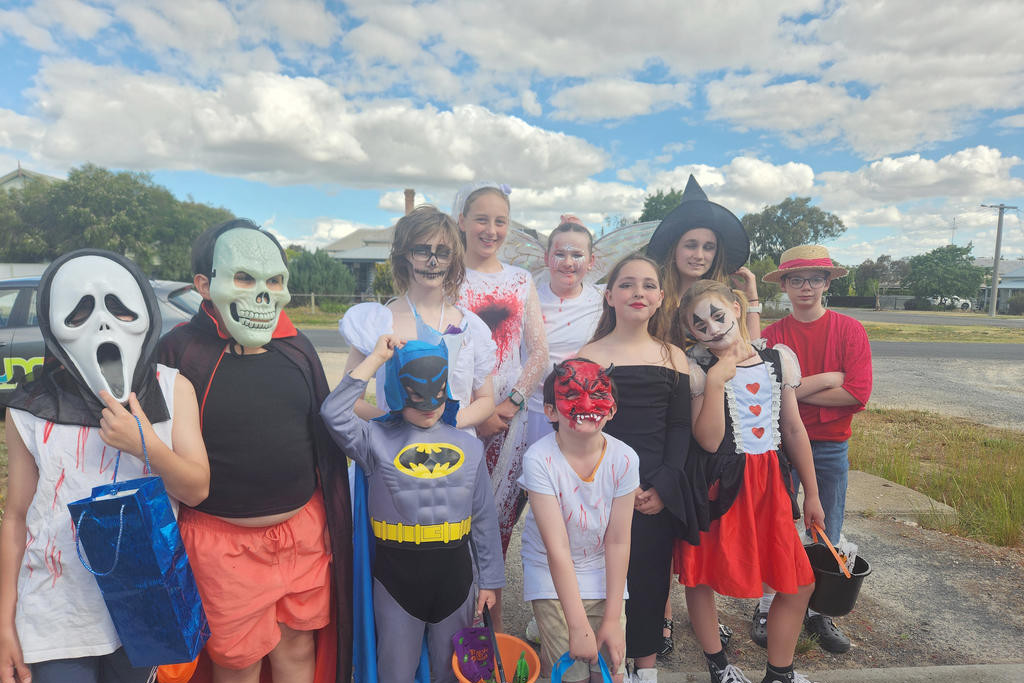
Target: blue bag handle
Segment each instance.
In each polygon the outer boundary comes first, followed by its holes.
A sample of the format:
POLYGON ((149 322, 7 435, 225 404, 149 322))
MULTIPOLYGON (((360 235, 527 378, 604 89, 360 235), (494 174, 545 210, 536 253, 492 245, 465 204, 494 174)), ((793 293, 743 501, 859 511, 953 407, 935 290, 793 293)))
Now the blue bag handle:
MULTIPOLYGON (((122 503, 119 515, 119 529, 117 541, 115 548, 115 556, 112 566, 106 572, 97 572, 88 563, 81 549, 80 536, 80 529, 88 509, 83 509, 75 526, 74 533, 76 552, 81 563, 90 573, 96 576, 106 576, 113 572, 118 563, 124 528, 124 513, 126 505, 122 503)), ((145 461, 146 470, 150 470, 150 465, 140 418, 133 415, 137 423, 145 461)), ((118 468, 121 453, 119 449, 116 458, 112 484, 116 484, 118 468)))
MULTIPOLYGON (((575 660, 571 657, 569 652, 565 652, 558 660, 553 667, 550 679, 551 683, 561 683, 563 674, 571 667, 575 660)), ((598 657, 598 661, 603 683, 612 683, 612 677, 607 664, 599 652, 598 657)))

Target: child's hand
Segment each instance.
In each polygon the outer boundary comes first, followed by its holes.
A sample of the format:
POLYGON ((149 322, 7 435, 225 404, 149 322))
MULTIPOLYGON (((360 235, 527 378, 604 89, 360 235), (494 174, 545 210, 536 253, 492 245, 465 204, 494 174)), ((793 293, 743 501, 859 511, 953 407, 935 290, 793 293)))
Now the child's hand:
POLYGON ((11 622, 11 629, 4 629, 0 635, 0 683, 31 683, 31 673, 24 661, 22 647, 11 622))
POLYGON ((651 515, 657 514, 663 510, 665 506, 662 500, 653 486, 645 491, 638 493, 634 501, 634 509, 642 514, 651 515))
POLYGON ((578 628, 569 628, 569 648, 570 656, 575 660, 596 663, 598 654, 598 644, 592 629, 588 622, 585 625, 578 628))
POLYGON ((618 618, 610 618, 606 617, 603 621, 596 636, 598 649, 605 645, 609 653, 611 661, 607 662, 610 670, 613 674, 617 671, 625 657, 625 642, 624 631, 619 622, 618 618))
POLYGON ((476 426, 476 431, 478 438, 485 438, 502 431, 508 429, 508 424, 495 412, 482 423, 476 426))
POLYGON ((723 385, 733 378, 736 374, 736 367, 735 360, 729 357, 721 357, 710 369, 707 374, 707 379, 720 382, 723 385))
POLYGON ((746 266, 742 266, 729 276, 733 287, 744 292, 745 297, 749 300, 758 298, 756 286, 756 276, 746 266))
POLYGON ((823 530, 825 527, 825 515, 819 498, 816 494, 812 496, 805 496, 803 507, 805 528, 810 529, 815 521, 823 530))
POLYGON ((394 334, 386 334, 379 337, 370 355, 374 356, 382 365, 393 357, 395 349, 403 347, 406 340, 394 334))
POLYGON ((142 457, 143 450, 139 426, 134 417, 138 417, 147 441, 151 439, 152 430, 151 425, 141 407, 134 392, 130 393, 128 402, 131 413, 126 409, 106 390, 102 390, 99 396, 106 406, 102 411, 100 423, 100 437, 107 445, 140 458, 142 457))
POLYGON ((475 617, 480 618, 482 614, 485 603, 490 611, 492 611, 496 603, 496 592, 491 589, 480 589, 477 601, 476 608, 475 617))

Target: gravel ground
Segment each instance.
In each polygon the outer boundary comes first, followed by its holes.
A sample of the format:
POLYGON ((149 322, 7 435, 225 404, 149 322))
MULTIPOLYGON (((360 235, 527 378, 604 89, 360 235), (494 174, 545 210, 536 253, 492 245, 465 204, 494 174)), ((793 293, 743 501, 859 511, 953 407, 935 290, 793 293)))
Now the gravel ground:
POLYGON ((921 410, 966 418, 983 424, 1020 430, 1024 430, 1024 366, 1020 361, 883 358, 873 358, 874 384, 869 406, 921 410))

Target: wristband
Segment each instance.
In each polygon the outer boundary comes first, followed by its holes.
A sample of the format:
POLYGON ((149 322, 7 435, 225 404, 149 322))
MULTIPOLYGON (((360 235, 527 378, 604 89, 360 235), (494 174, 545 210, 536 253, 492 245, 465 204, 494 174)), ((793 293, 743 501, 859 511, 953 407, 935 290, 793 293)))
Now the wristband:
POLYGON ((760 314, 762 311, 762 305, 759 303, 754 305, 750 305, 746 308, 748 313, 756 313, 760 314))

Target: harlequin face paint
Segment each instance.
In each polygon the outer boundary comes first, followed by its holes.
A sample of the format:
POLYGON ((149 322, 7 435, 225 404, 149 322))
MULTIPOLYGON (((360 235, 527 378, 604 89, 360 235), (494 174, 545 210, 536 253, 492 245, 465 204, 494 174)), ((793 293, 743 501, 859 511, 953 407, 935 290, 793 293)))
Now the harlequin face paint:
POLYGON ((737 340, 741 335, 734 306, 728 305, 714 296, 708 296, 696 302, 690 315, 689 326, 695 339, 709 348, 727 348, 737 340))
POLYGON ((588 422, 600 423, 604 418, 610 415, 615 406, 610 378, 604 369, 594 362, 577 359, 570 359, 558 365, 555 370, 556 376, 554 385, 555 407, 558 412, 569 420, 571 425, 575 426, 588 422))

